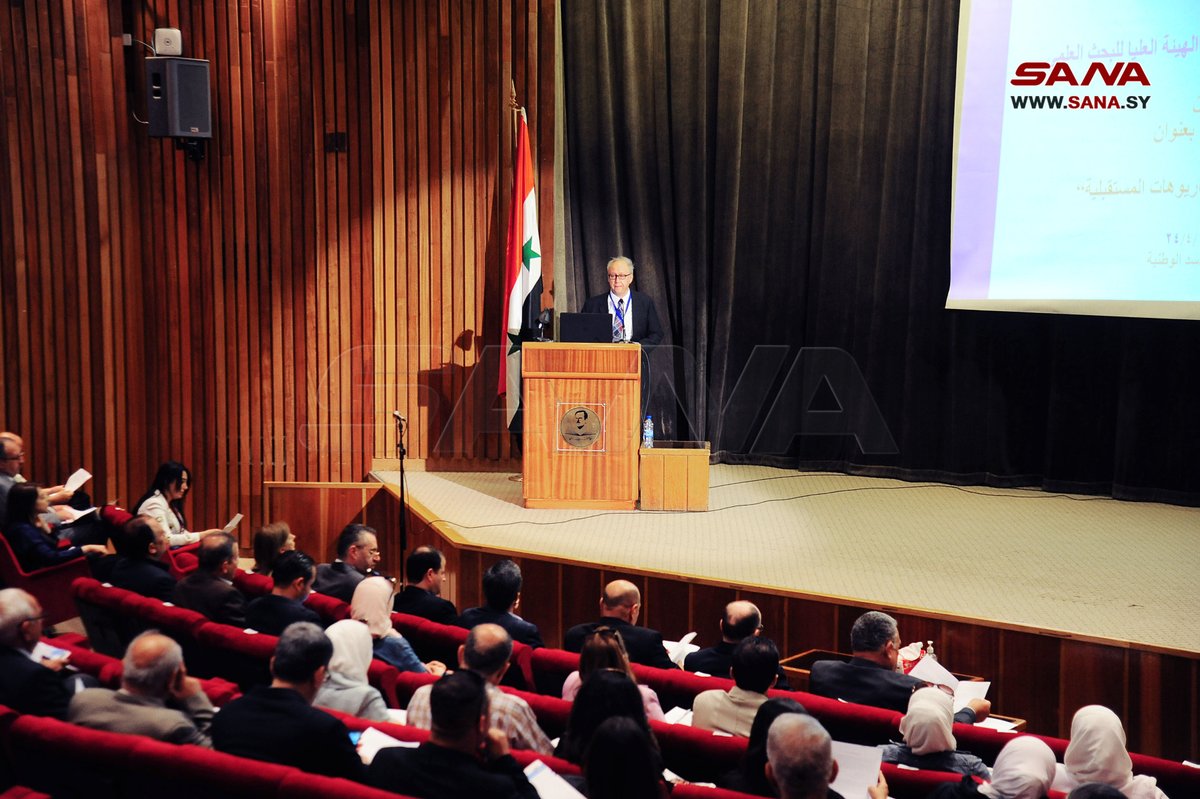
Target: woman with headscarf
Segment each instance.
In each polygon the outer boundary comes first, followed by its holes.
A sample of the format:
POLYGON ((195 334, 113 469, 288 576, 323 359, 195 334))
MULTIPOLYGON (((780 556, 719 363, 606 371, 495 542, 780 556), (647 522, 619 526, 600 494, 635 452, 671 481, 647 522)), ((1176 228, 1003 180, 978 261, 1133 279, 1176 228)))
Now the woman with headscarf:
POLYGON ((992 770, 992 782, 981 785, 966 775, 960 783, 941 785, 929 794, 928 799, 971 799, 982 796, 991 799, 1042 799, 1047 793, 1054 779, 1056 766, 1054 753, 1043 740, 1031 736, 1020 736, 1008 742, 998 754, 992 770))
POLYGON ((315 705, 340 711, 368 720, 385 721, 389 719, 386 704, 380 692, 368 683, 367 674, 373 654, 371 633, 363 622, 352 620, 340 620, 326 629, 326 633, 333 645, 333 655, 328 665, 326 682, 319 689, 313 701, 315 705))
POLYGON ((900 722, 899 729, 904 738, 904 743, 883 745, 883 762, 903 765, 923 769, 955 772, 990 779, 991 775, 986 765, 976 756, 956 749, 956 741, 952 733, 953 717, 953 703, 951 697, 939 687, 923 687, 915 691, 910 698, 907 712, 900 722))
POLYGON ((422 673, 428 672, 440 676, 445 670, 445 665, 437 661, 431 661, 427 664, 422 663, 408 642, 392 627, 391 612, 394 585, 389 579, 379 576, 364 578, 355 589, 351 604, 351 615, 354 620, 365 622, 373 641, 373 651, 374 657, 390 664, 403 671, 422 673))
POLYGON ((664 721, 665 717, 657 693, 648 686, 637 684, 620 632, 612 627, 601 626, 589 633, 585 638, 580 655, 580 668, 567 676, 562 689, 562 699, 573 701, 586 677, 597 670, 608 669, 624 672, 638 687, 648 719, 664 721))
POLYGON ((1102 783, 1117 789, 1129 799, 1166 799, 1166 794, 1158 788, 1154 777, 1132 774, 1132 761, 1126 749, 1126 737, 1121 721, 1113 711, 1101 705, 1088 705, 1079 709, 1073 718, 1069 744, 1064 755, 1065 791, 1085 783, 1102 783))

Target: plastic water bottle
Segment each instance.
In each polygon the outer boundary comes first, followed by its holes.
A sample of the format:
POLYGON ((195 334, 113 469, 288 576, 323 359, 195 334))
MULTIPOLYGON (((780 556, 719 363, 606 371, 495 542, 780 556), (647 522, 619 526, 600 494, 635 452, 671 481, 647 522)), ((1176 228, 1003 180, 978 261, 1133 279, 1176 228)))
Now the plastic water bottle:
POLYGON ((651 415, 647 415, 644 421, 642 429, 642 441, 641 446, 644 448, 653 448, 654 444, 654 423, 651 415))

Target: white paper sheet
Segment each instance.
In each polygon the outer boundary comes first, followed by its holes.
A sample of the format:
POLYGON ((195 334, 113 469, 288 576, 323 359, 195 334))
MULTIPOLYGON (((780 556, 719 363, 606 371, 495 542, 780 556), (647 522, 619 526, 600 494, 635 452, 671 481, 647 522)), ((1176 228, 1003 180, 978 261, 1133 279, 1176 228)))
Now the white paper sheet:
POLYGON ((676 706, 664 713, 664 720, 668 723, 688 726, 692 726, 692 711, 678 706, 676 706))
POLYGON ((955 688, 953 709, 956 713, 966 707, 971 699, 984 699, 990 687, 990 681, 972 681, 960 680, 955 688))
POLYGON ((583 795, 541 761, 537 759, 528 765, 524 770, 525 775, 538 794, 541 799, 582 799, 583 795))
POLYGON ((698 651, 700 647, 691 643, 698 633, 694 631, 686 634, 678 641, 664 641, 663 645, 667 652, 670 660, 678 666, 682 668, 683 662, 688 654, 698 651))
POLYGON ((227 524, 223 529, 227 533, 231 533, 240 523, 244 517, 242 513, 237 513, 227 524))
POLYGON ((392 747, 416 748, 420 745, 416 742, 401 741, 374 728, 368 728, 362 732, 358 744, 358 753, 363 763, 369 765, 380 750, 392 747))
POLYGON ((863 799, 868 796, 867 789, 877 784, 883 750, 877 747, 832 741, 832 754, 838 765, 838 773, 836 779, 829 787, 847 799, 863 799))
POLYGON ((977 722, 974 726, 992 729, 1002 733, 1011 733, 1016 731, 1017 724, 1009 721, 991 716, 980 722, 977 722))
POLYGON ((85 469, 81 468, 73 473, 68 479, 64 485, 65 490, 72 494, 82 487, 86 482, 92 478, 92 474, 85 469))

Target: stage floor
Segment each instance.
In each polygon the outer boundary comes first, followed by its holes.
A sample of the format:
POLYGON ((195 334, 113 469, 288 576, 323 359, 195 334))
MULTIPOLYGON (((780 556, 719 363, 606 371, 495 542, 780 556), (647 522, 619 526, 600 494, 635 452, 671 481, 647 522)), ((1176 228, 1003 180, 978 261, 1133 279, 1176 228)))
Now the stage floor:
MULTIPOLYGON (((431 517, 447 524, 467 543, 557 558, 840 598, 1155 647, 1200 654, 1200 587, 1200 509, 1046 493, 1034 490, 964 487, 756 467, 719 465, 711 467, 709 512, 702 513, 527 510, 522 507, 521 483, 510 473, 408 472, 408 496, 431 517)), ((372 477, 394 484, 399 473, 379 471, 372 477)))

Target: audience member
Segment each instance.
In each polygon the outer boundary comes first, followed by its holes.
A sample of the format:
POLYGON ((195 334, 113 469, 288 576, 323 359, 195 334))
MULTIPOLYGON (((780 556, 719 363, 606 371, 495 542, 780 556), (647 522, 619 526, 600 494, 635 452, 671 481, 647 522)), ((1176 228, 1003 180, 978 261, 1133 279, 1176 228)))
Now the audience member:
POLYGON ((195 542, 204 536, 224 531, 220 527, 197 532, 188 532, 186 516, 183 511, 183 502, 193 485, 191 471, 179 462, 169 461, 160 465, 151 485, 134 506, 134 514, 152 517, 166 530, 169 546, 176 547, 195 542))
POLYGON ((650 729, 643 706, 641 696, 633 682, 623 673, 603 670, 591 673, 583 683, 572 705, 566 728, 560 739, 554 755, 582 765, 585 754, 598 727, 608 718, 620 716, 628 717, 649 736, 654 749, 658 751, 658 744, 650 729))
MULTIPOLYGON (((901 640, 895 619, 885 613, 870 610, 856 620, 851 631, 852 659, 848 662, 825 660, 815 662, 811 670, 809 691, 817 695, 904 712, 915 686, 925 685, 923 681, 896 671, 901 640)), ((990 712, 990 701, 983 699, 971 699, 967 707, 955 714, 954 720, 963 723, 973 723, 984 720, 990 712)))
POLYGON ((171 602, 177 580, 171 575, 166 559, 169 548, 164 528, 152 517, 136 516, 124 524, 113 538, 117 554, 107 578, 115 586, 149 597, 171 602))
POLYGON ((458 614, 454 604, 440 596, 446 572, 444 555, 438 550, 428 546, 422 546, 413 551, 406 560, 406 579, 408 584, 395 598, 394 611, 422 617, 443 624, 453 624, 458 614))
POLYGON ((1126 749, 1126 737, 1121 721, 1111 709, 1100 705, 1090 705, 1080 708, 1074 715, 1071 727, 1070 740, 1063 759, 1065 786, 1071 788, 1087 783, 1101 783, 1117 789, 1129 799, 1165 799, 1166 795, 1157 786, 1155 777, 1132 774, 1132 761, 1126 749))
MULTIPOLYGON (((532 750, 544 754, 551 754, 554 746, 539 725, 533 712, 525 699, 503 692, 498 687, 509 667, 512 650, 512 641, 506 630, 495 624, 480 624, 470 631, 465 642, 458 650, 459 667, 475 672, 484 680, 490 708, 488 726, 504 732, 511 748, 532 750)), ((433 686, 427 685, 418 688, 410 699, 407 710, 407 721, 409 725, 425 729, 431 729, 430 698, 433 686)))
POLYGON ((615 580, 606 585, 600 600, 600 617, 598 621, 576 625, 568 630, 564 637, 564 650, 575 652, 580 652, 585 636, 603 624, 619 631, 630 660, 635 663, 654 667, 670 669, 676 668, 663 647, 662 634, 655 630, 636 626, 641 608, 640 590, 633 583, 625 580, 615 580))
MULTIPOLYGON (((600 626, 585 637, 580 657, 580 668, 570 673, 564 682, 562 690, 562 698, 572 702, 578 693, 583 680, 593 672, 603 669, 616 670, 625 673, 637 685, 637 680, 630 663, 620 632, 608 626, 600 626)), ((642 696, 644 709, 649 720, 665 720, 664 715, 657 693, 648 686, 638 684, 638 689, 642 696)))
POLYGON ((121 689, 89 688, 71 698, 67 720, 88 728, 145 736, 170 743, 212 747, 208 733, 214 716, 213 706, 203 691, 199 680, 186 674, 181 646, 176 642, 153 629, 139 635, 128 645, 122 664, 121 689))
POLYGON ((364 623, 354 620, 340 620, 327 628, 326 633, 333 646, 333 654, 328 666, 328 678, 318 691, 312 704, 336 710, 369 720, 382 721, 389 720, 386 703, 379 690, 368 683, 368 672, 372 657, 372 639, 369 631, 364 623))
POLYGON ((0 589, 0 703, 20 712, 65 719, 71 698, 78 686, 79 678, 65 669, 67 657, 47 658, 34 653, 43 631, 44 615, 40 603, 34 596, 19 588, 0 589))
POLYGON ((271 594, 258 597, 249 603, 246 610, 247 625, 255 630, 273 635, 280 635, 291 624, 297 622, 307 622, 319 625, 321 620, 318 614, 302 604, 311 592, 316 569, 312 558, 297 549, 281 554, 272 573, 273 587, 271 594))
POLYGON ((981 759, 967 752, 956 750, 957 743, 952 731, 953 721, 953 697, 938 687, 922 687, 912 693, 906 713, 900 722, 899 729, 904 739, 904 743, 893 743, 883 746, 882 762, 923 769, 958 773, 977 776, 984 780, 990 780, 991 772, 981 759))
POLYGON ((391 610, 394 585, 387 577, 373 576, 362 580, 354 591, 351 603, 351 618, 365 623, 372 637, 374 657, 404 671, 421 673, 430 672, 439 675, 445 671, 445 665, 436 660, 424 665, 408 642, 392 625, 391 610))
MULTIPOLYGON (((723 615, 719 622, 721 641, 715 646, 701 649, 686 656, 683 665, 684 670, 716 676, 724 676, 728 674, 732 663, 732 652, 737 643, 747 637, 761 634, 763 629, 761 613, 755 604, 745 600, 737 600, 727 604, 723 615)), ((782 690, 790 690, 784 670, 780 667, 775 687, 782 690)))
POLYGON ((365 525, 353 523, 346 526, 338 537, 336 545, 337 558, 331 564, 321 564, 317 570, 317 578, 312 590, 350 603, 357 585, 366 577, 379 574, 373 570, 381 558, 375 529, 365 525))
POLYGON ((544 645, 538 627, 520 617, 516 612, 520 605, 523 580, 519 566, 511 560, 505 559, 492 565, 483 575, 482 586, 485 599, 485 605, 465 610, 455 623, 459 626, 471 629, 480 624, 487 623, 497 624, 504 628, 514 640, 536 648, 544 645))
POLYGON ((245 596, 231 582, 238 569, 237 543, 232 535, 223 532, 202 538, 197 553, 198 567, 176 584, 173 595, 174 604, 197 611, 214 621, 244 628, 247 624, 245 596))
MULTIPOLYGON (((768 733, 766 777, 777 789, 781 799, 841 799, 841 795, 829 788, 837 773, 837 764, 832 755, 832 740, 828 733, 816 719, 807 714, 788 713, 780 716, 772 724, 768 733)), ((876 785, 868 789, 869 799, 888 799, 887 784, 881 771, 876 785)))
POLYGON ((698 693, 693 703, 693 726, 701 729, 714 730, 742 737, 748 737, 759 708, 768 698, 765 692, 775 683, 779 662, 779 655, 776 645, 769 639, 750 635, 734 647, 730 675, 736 684, 727 691, 714 689, 698 693))
POLYGON ((302 622, 289 626, 280 637, 271 663, 272 683, 268 686, 256 686, 221 709, 212 724, 212 741, 215 749, 239 756, 298 767, 310 772, 362 781, 365 772, 345 725, 337 718, 310 706, 324 680, 334 647, 318 625, 302 622))
POLYGON ((0 436, 0 519, 5 519, 7 515, 7 498, 12 488, 24 481, 19 479, 24 457, 23 447, 17 438, 11 434, 6 433, 0 436))
POLYGON ((88 554, 103 555, 107 550, 102 544, 85 544, 81 547, 72 546, 61 548, 42 515, 50 509, 45 494, 38 485, 31 483, 18 483, 9 490, 3 532, 22 568, 27 572, 81 558, 88 554))
POLYGON ((659 753, 652 744, 647 732, 631 719, 619 716, 604 721, 597 729, 585 755, 583 769, 588 799, 667 799, 671 794, 662 775, 663 767, 659 753))
POLYGON ((287 551, 295 550, 296 539, 286 522, 276 522, 265 526, 254 533, 252 546, 255 562, 252 572, 266 576, 271 576, 274 565, 280 555, 287 551))
POLYGON ((767 761, 767 736, 772 723, 780 716, 786 713, 807 713, 806 709, 799 703, 794 700, 785 698, 773 698, 759 706, 752 725, 746 750, 736 768, 717 779, 718 787, 749 794, 768 797, 775 796, 775 791, 766 778, 765 769, 767 761))
POLYGON ((1056 767, 1054 753, 1043 740, 1030 736, 1019 736, 1008 742, 997 756, 992 771, 991 783, 979 784, 971 775, 964 775, 961 782, 940 785, 930 793, 928 799, 974 799, 981 796, 990 799, 1042 799, 1047 793, 1054 779, 1056 767))
POLYGON ((1088 783, 1075 788, 1067 795, 1067 799, 1127 799, 1125 794, 1113 787, 1102 783, 1088 783))
POLYGON ((488 696, 483 679, 471 671, 461 671, 446 676, 433 686, 430 698, 432 721, 430 739, 416 749, 397 747, 383 749, 375 757, 368 771, 369 782, 379 788, 426 799, 475 799, 479 797, 502 799, 521 797, 537 799, 538 795, 511 754, 506 735, 500 730, 488 727, 488 696))

